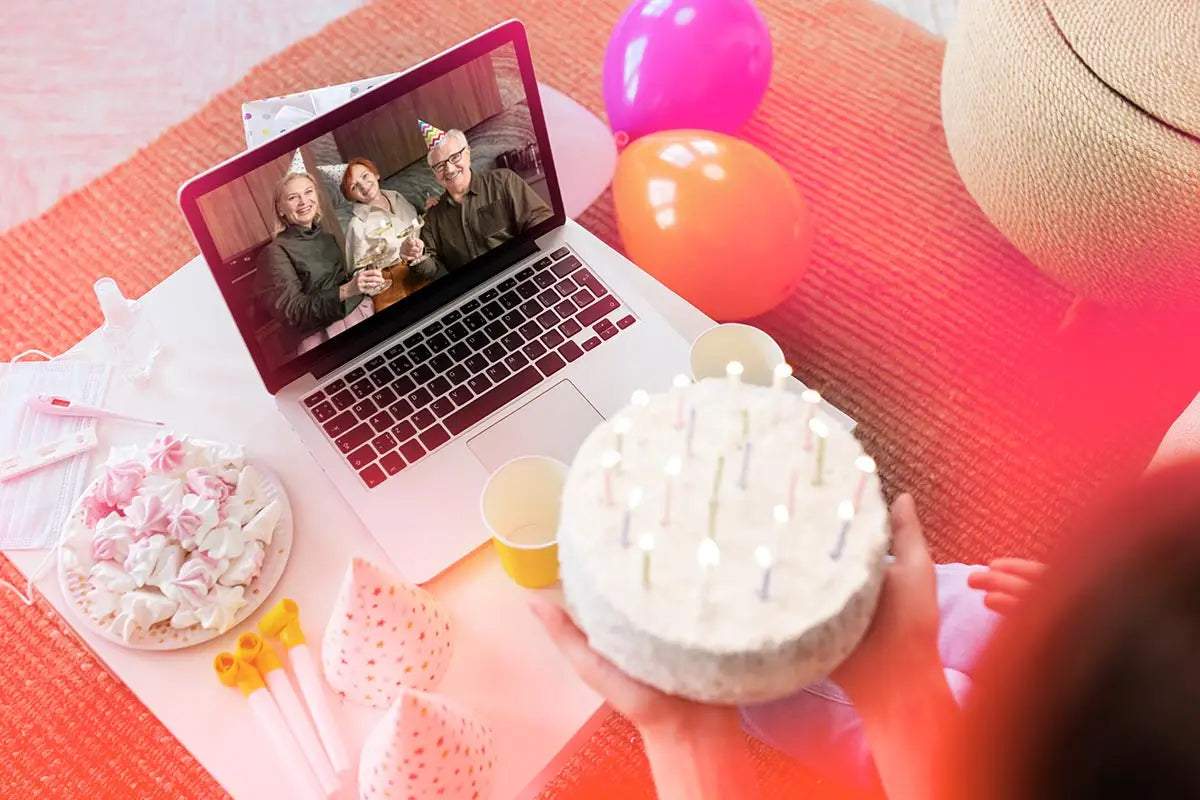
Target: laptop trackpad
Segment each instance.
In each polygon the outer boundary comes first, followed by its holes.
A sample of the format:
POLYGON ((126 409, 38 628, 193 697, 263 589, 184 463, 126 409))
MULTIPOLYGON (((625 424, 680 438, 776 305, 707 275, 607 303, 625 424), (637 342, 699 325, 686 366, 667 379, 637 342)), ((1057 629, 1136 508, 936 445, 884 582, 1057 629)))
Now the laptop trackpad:
POLYGON ((541 455, 555 458, 569 465, 581 443, 603 418, 569 381, 562 381, 538 397, 496 422, 482 432, 468 440, 468 447, 490 473, 509 460, 523 455, 541 455))

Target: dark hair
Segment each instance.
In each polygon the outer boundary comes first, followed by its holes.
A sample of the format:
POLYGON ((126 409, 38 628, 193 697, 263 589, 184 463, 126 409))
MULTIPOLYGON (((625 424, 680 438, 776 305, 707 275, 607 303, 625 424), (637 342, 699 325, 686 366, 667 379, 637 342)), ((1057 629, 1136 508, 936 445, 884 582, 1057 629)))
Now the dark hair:
POLYGON ((341 180, 340 186, 343 196, 348 200, 354 200, 350 197, 349 192, 351 185, 351 174, 353 166, 361 166, 369 170, 378 179, 380 176, 380 172, 374 163, 370 159, 356 157, 351 159, 347 162, 347 166, 341 180))
POLYGON ((1200 798, 1200 459, 1167 466, 1145 476, 1134 490, 1113 503, 1098 504, 1100 511, 1059 547, 1047 571, 1016 613, 1000 627, 980 666, 963 718, 962 750, 951 757, 947 796, 977 800, 1067 800, 1105 798, 1200 798))

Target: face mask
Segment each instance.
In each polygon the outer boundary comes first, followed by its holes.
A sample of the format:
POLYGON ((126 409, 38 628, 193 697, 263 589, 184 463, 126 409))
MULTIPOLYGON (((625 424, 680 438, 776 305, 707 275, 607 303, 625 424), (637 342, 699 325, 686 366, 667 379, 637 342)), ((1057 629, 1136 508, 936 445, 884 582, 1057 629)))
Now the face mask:
MULTIPOLYGON (((40 394, 60 395, 86 405, 100 405, 107 388, 110 370, 108 364, 51 357, 39 351, 26 351, 7 364, 0 364, 0 454, 10 456, 61 440, 96 425, 95 419, 52 416, 36 412, 27 405, 29 397, 40 394), (32 353, 45 357, 46 361, 25 363, 19 360, 32 353)), ((68 513, 85 488, 89 456, 85 453, 36 470, 0 484, 0 549, 30 549, 53 548, 29 579, 29 586, 38 577, 57 550, 68 513)), ((29 604, 32 599, 5 583, 29 604)))

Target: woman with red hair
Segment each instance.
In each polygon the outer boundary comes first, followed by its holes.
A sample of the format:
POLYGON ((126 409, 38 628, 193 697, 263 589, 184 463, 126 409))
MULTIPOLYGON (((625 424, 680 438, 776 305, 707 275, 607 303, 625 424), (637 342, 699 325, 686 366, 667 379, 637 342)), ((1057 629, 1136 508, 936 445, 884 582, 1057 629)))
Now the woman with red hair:
POLYGON ((375 262, 387 268, 407 261, 411 275, 419 279, 426 280, 433 278, 436 265, 431 259, 421 260, 424 250, 424 244, 419 236, 400 236, 417 222, 418 216, 412 205, 399 193, 381 187, 379 170, 373 162, 364 158, 354 158, 349 161, 341 182, 341 189, 344 196, 354 204, 347 228, 345 240, 347 262, 352 268, 360 264, 376 241, 381 249, 375 262))

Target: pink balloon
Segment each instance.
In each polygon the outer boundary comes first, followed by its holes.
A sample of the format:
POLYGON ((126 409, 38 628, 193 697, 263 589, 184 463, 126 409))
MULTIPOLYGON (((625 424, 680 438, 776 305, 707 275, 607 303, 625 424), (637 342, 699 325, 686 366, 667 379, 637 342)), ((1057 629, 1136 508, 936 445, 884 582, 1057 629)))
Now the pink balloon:
POLYGON ((633 139, 655 131, 690 128, 732 133, 750 117, 765 93, 772 67, 772 48, 769 30, 761 14, 750 0, 638 0, 620 17, 607 46, 603 76, 603 87, 607 114, 613 131, 633 139))

